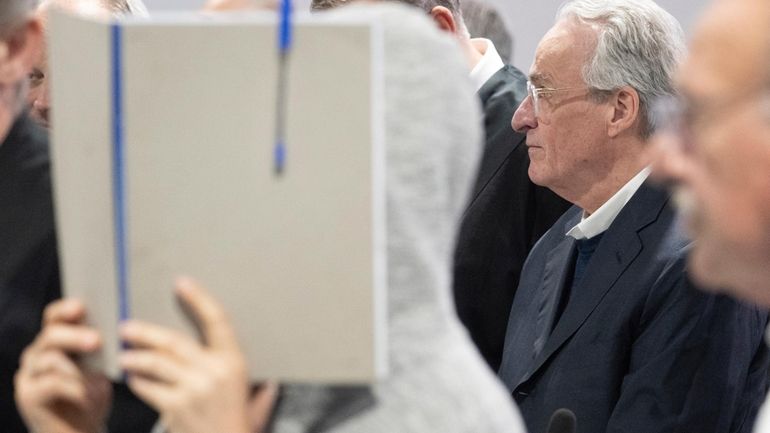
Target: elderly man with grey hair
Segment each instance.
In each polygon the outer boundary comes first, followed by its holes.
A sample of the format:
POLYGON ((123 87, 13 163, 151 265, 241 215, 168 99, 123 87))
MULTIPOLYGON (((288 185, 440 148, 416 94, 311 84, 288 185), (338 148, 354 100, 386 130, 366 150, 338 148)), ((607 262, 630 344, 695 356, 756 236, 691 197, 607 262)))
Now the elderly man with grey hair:
POLYGON ((512 119, 514 129, 526 133, 531 161, 529 175, 535 183, 549 187, 574 205, 537 244, 527 260, 510 315, 499 376, 515 398, 530 432, 544 432, 550 414, 563 407, 576 413, 578 433, 660 433, 681 432, 718 433, 748 432, 767 388, 767 352, 762 339, 767 314, 728 298, 698 291, 687 278, 684 265, 690 248, 668 194, 645 181, 649 172, 643 157, 655 123, 650 109, 656 98, 673 94, 672 76, 684 52, 683 32, 674 18, 650 0, 573 0, 561 7, 555 24, 539 44, 530 74, 529 94, 512 119))

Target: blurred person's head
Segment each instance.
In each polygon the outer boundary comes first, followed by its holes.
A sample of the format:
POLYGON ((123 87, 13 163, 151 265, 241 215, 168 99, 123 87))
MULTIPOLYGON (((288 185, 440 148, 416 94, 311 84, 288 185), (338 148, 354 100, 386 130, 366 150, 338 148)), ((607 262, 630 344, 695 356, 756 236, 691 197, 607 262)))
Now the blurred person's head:
MULTIPOLYGON (((441 29, 467 38, 470 37, 463 21, 460 5, 460 0, 389 0, 410 5, 421 9, 430 15, 441 29)), ((359 0, 312 0, 311 5, 311 10, 317 11, 330 9, 358 1, 359 0)))
POLYGON ((461 9, 461 14, 471 37, 478 38, 486 38, 491 40, 502 60, 506 63, 510 63, 513 52, 513 39, 507 27, 503 18, 495 7, 483 0, 462 0, 461 9))
POLYGON ((27 87, 25 78, 32 64, 36 53, 42 41, 42 32, 39 22, 33 17, 32 12, 36 4, 35 0, 1 0, 0 5, 0 143, 4 140, 14 121, 23 108, 25 94, 27 87))
POLYGON ((678 83, 682 95, 681 100, 667 110, 672 124, 658 137, 659 171, 679 184, 679 197, 691 231, 696 241, 690 258, 691 272, 698 281, 708 286, 726 287, 740 296, 770 305, 770 33, 770 3, 765 0, 716 0, 698 23, 691 42, 690 55, 679 72, 678 83))
MULTIPOLYGON (((392 1, 416 7, 426 12, 440 30, 452 35, 459 43, 461 49, 472 70, 483 56, 476 47, 472 43, 470 34, 466 26, 463 18, 459 0, 368 0, 370 1, 392 1)), ((311 5, 311 10, 318 11, 335 8, 346 4, 358 2, 366 2, 367 0, 312 0, 311 5)))
POLYGON ((565 3, 557 14, 556 24, 544 37, 537 48, 530 74, 529 94, 513 116, 512 125, 515 130, 526 133, 530 159, 529 175, 533 182, 546 187, 590 213, 594 211, 643 168, 644 143, 653 130, 652 103, 658 97, 674 94, 672 78, 685 49, 683 32, 679 23, 667 12, 650 0, 576 0, 565 3))
MULTIPOLYGON (((140 0, 42 0, 37 8, 36 15, 43 24, 45 30, 48 12, 51 8, 57 8, 74 13, 93 16, 102 16, 134 14, 146 14, 146 9, 140 0)), ((33 66, 29 72, 29 79, 30 89, 27 99, 30 110, 31 116, 42 125, 48 127, 50 123, 49 111, 51 105, 48 75, 48 63, 46 47, 44 43, 38 51, 33 66)))

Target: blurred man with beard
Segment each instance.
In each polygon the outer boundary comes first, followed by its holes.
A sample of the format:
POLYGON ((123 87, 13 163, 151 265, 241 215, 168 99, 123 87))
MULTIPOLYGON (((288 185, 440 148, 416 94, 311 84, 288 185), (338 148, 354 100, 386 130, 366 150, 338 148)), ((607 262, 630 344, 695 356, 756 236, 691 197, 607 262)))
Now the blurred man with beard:
MULTIPOLYGON (((680 205, 688 217, 689 230, 696 240, 689 262, 691 274, 706 287, 725 291, 770 308, 770 59, 770 4, 765 0, 717 0, 701 19, 692 40, 690 55, 677 76, 682 99, 663 104, 659 116, 667 120, 668 128, 657 137, 657 172, 677 184, 680 205)), ((757 424, 756 432, 770 432, 770 408, 765 406, 757 424)))

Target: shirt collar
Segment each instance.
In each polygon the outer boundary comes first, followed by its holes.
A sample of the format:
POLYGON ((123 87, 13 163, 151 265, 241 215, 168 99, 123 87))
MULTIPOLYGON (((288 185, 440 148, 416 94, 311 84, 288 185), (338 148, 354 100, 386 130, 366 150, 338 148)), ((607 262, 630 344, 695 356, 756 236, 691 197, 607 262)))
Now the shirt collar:
POLYGON ((586 218, 585 214, 579 223, 565 234, 578 240, 585 239, 589 239, 607 230, 619 213, 641 186, 650 174, 650 167, 646 167, 628 182, 606 202, 592 214, 586 218))
POLYGON ((470 39, 474 47, 482 54, 482 58, 472 70, 470 73, 470 78, 477 91, 498 71, 505 66, 494 45, 490 40, 482 38, 470 39))

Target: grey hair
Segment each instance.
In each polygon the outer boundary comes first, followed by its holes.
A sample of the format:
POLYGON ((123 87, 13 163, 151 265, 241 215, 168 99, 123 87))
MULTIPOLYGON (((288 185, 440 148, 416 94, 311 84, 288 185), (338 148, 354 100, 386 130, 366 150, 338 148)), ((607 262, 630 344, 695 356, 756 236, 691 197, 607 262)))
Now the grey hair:
POLYGON ((673 76, 686 52, 686 46, 684 32, 680 24, 674 17, 651 0, 572 0, 563 4, 557 14, 557 21, 569 18, 574 18, 597 29, 598 43, 592 58, 583 66, 583 79, 588 86, 597 91, 595 95, 602 96, 628 85, 638 92, 640 100, 641 128, 640 134, 646 139, 653 133, 657 122, 653 114, 653 106, 656 100, 675 95, 673 76))
POLYGON ((31 13, 37 5, 37 0, 0 0, 0 38, 4 38, 8 37, 10 32, 23 22, 31 13))

